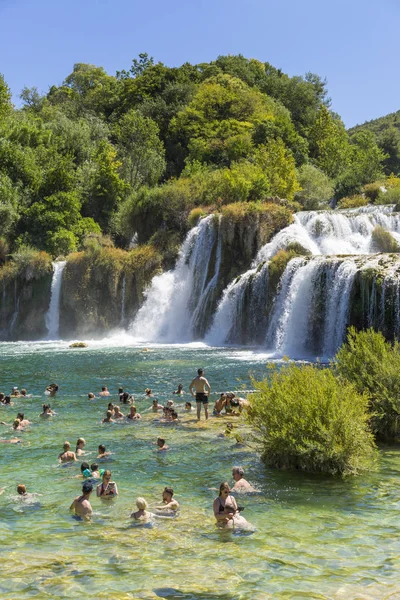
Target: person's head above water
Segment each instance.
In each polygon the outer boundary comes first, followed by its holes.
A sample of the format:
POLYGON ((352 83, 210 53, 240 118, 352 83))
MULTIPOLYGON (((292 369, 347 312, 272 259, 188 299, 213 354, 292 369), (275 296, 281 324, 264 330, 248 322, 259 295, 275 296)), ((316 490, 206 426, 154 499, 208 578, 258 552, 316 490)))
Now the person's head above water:
POLYGON ((94 399, 95 397, 94 393, 93 392, 89 392, 91 393, 88 393, 88 398, 90 399, 94 399))
POLYGON ((17 487, 17 493, 21 495, 24 495, 26 492, 26 486, 23 484, 18 484, 17 487))
POLYGON ((99 467, 100 466, 96 463, 92 463, 90 467, 92 471, 98 471, 99 467))
POLYGON ((198 371, 198 375, 201 376, 204 374, 204 370, 203 368, 199 368, 198 371))
POLYGON ((102 454, 106 452, 106 448, 104 444, 100 444, 98 447, 98 450, 99 454, 102 454))
POLYGON ((162 495, 164 500, 168 501, 172 501, 171 500, 174 494, 174 492, 173 488, 169 487, 165 487, 162 495))
POLYGON ((90 494, 93 490, 93 485, 89 481, 85 481, 83 484, 82 489, 82 493, 85 495, 90 494))
POLYGON ((24 420, 24 413, 19 412, 17 415, 17 419, 21 420, 20 421, 24 420))
POLYGON ((86 442, 84 438, 78 438, 77 443, 76 441, 76 446, 78 447, 82 447, 85 446, 86 442))
POLYGON ((80 469, 82 473, 86 470, 89 470, 90 468, 90 467, 89 463, 85 462, 82 462, 80 468, 80 469))
POLYGON ((232 469, 232 475, 236 481, 240 479, 243 478, 244 474, 244 470, 242 467, 238 466, 234 466, 232 469))
POLYGON ((228 495, 230 491, 230 488, 228 482, 224 482, 220 484, 219 491, 219 495, 227 494, 228 495))
POLYGON ((145 509, 149 506, 148 505, 145 499, 141 497, 137 497, 139 498, 136 498, 136 505, 139 510, 147 510, 145 509))
POLYGON ((71 447, 71 444, 67 441, 65 441, 63 445, 64 452, 65 451, 69 451, 71 447))
POLYGON ((122 394, 124 390, 122 389, 124 388, 120 387, 118 389, 118 394, 122 394))
POLYGON ((165 444, 165 439, 160 437, 157 440, 157 444, 159 447, 163 447, 165 444))

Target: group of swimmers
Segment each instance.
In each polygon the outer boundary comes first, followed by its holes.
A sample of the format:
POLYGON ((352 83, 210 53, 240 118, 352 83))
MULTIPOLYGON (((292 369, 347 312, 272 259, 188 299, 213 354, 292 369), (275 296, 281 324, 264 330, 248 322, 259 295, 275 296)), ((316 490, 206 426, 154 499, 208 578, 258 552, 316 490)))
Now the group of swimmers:
MULTIPOLYGON (((81 462, 81 475, 85 480, 82 487, 82 494, 74 499, 70 507, 78 518, 90 519, 92 512, 90 497, 95 488, 97 497, 108 500, 119 497, 118 487, 109 469, 100 469, 97 462, 91 463, 81 462)), ((244 473, 242 467, 234 467, 232 473, 235 483, 231 490, 227 481, 220 484, 219 493, 213 504, 215 518, 218 526, 228 528, 245 526, 247 522, 240 513, 244 508, 237 505, 235 498, 230 492, 254 492, 255 490, 244 477, 244 473)), ((173 498, 174 492, 172 488, 165 487, 162 496, 162 505, 152 508, 157 512, 148 511, 148 504, 142 496, 136 499, 137 510, 130 515, 135 520, 146 521, 155 516, 176 515, 180 504, 173 498)), ((204 369, 198 369, 198 375, 190 382, 189 391, 196 401, 197 419, 201 419, 201 407, 203 406, 206 420, 208 417, 208 405, 211 387, 204 375, 204 369)), ((104 423, 116 421, 120 419, 138 420, 142 417, 137 411, 133 395, 119 388, 118 396, 121 403, 130 404, 128 416, 121 412, 120 406, 109 402, 104 423)), ((213 416, 221 416, 223 410, 230 415, 239 414, 248 403, 244 398, 238 398, 232 391, 220 395, 214 405, 213 416)), ((164 407, 154 397, 151 388, 146 388, 145 397, 152 398, 151 410, 156 413, 163 411, 163 421, 177 421, 178 415, 173 400, 168 400, 164 407)), ((66 441, 58 458, 60 463, 68 463, 77 461, 79 456, 84 456, 85 438, 78 438, 74 453, 70 443, 66 441)), ((30 423, 20 411, 13 423, 13 430, 21 430, 30 423)), ((27 390, 14 387, 9 398, 27 397, 27 390)), ((41 418, 47 418, 56 414, 48 404, 44 404, 41 418)), ((169 450, 164 438, 159 437, 155 443, 158 451, 169 450)), ((97 459, 107 459, 109 455, 104 445, 99 444, 97 459)), ((45 393, 54 397, 58 390, 58 384, 51 384, 46 387, 45 393)), ((30 496, 24 484, 18 484, 17 493, 23 497, 30 496)), ((99 396, 106 397, 111 395, 107 387, 103 386, 99 396)), ((182 383, 172 394, 182 396, 184 393, 182 383)), ((186 411, 193 410, 191 402, 187 401, 184 406, 186 411)), ((4 402, 6 396, 0 393, 0 402, 4 402)), ((94 393, 88 393, 89 400, 95 398, 94 393)))

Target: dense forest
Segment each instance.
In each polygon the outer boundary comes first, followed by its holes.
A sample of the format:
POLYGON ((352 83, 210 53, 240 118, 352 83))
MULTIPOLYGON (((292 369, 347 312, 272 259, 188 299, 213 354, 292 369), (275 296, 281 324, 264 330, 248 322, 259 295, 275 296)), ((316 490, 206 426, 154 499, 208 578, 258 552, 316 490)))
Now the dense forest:
MULTIPOLYGON (((291 77, 269 64, 240 56, 221 56, 212 62, 171 68, 156 62, 146 54, 141 54, 128 68, 110 76, 102 67, 78 63, 60 86, 54 86, 42 97, 35 88, 22 90, 23 108, 13 108, 10 90, 0 75, 0 212, 1 220, 0 261, 11 253, 32 248, 46 251, 54 257, 79 250, 95 238, 125 249, 134 244, 151 244, 166 254, 173 253, 191 223, 202 214, 236 203, 262 204, 265 199, 284 199, 293 210, 327 207, 333 196, 345 206, 360 204, 365 185, 380 181, 400 168, 389 148, 372 128, 367 126, 347 132, 339 116, 331 110, 325 81, 315 74, 291 77)), ((369 196, 374 201, 380 191, 377 187, 369 196)), ((398 184, 397 178, 391 177, 392 187, 398 184)))

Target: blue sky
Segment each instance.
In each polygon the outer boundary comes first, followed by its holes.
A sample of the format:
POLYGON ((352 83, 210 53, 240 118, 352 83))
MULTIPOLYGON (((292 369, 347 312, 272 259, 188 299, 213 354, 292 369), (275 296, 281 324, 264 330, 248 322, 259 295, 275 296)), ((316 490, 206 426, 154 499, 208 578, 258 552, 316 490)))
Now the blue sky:
POLYGON ((131 60, 143 51, 170 66, 176 66, 188 61, 192 63, 207 62, 222 54, 241 54, 271 63, 291 75, 301 75, 311 71, 327 78, 333 109, 341 115, 346 125, 350 126, 400 109, 400 93, 398 30, 400 7, 398 0, 301 0, 151 0, 139 2, 134 0, 0 0, 0 68, 17 101, 21 88, 35 86, 44 93, 53 84, 59 85, 71 71, 75 62, 85 62, 103 66, 111 74, 130 66, 131 60))

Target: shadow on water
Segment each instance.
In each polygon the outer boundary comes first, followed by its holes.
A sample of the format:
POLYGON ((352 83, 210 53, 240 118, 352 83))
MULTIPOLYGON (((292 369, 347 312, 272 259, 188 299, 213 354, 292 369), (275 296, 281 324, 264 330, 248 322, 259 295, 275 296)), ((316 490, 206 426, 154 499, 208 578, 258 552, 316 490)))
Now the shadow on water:
MULTIPOLYGON (((187 600, 210 600, 210 592, 195 592, 195 593, 183 591, 178 590, 174 588, 157 588, 153 590, 154 594, 160 598, 165 598, 169 600, 178 600, 182 599, 187 600)), ((220 594, 217 592, 213 592, 213 598, 217 599, 226 600, 233 600, 237 598, 236 594, 227 593, 225 592, 220 594)))

